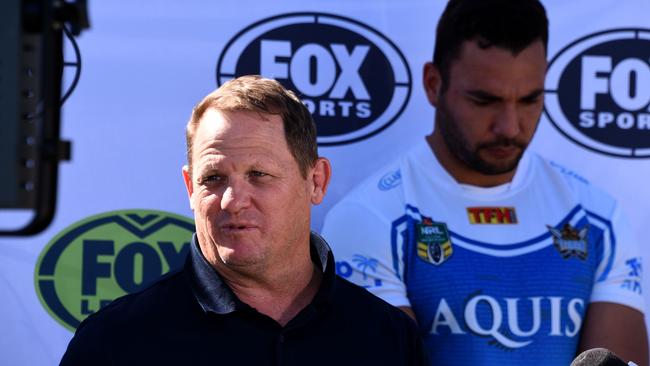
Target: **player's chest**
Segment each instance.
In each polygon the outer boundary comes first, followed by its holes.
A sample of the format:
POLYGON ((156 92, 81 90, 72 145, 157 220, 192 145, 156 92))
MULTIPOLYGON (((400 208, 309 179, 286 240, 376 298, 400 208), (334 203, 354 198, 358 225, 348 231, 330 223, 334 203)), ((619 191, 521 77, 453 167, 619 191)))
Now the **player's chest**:
POLYGON ((473 289, 496 288, 511 289, 513 293, 521 293, 520 289, 543 288, 553 288, 565 285, 573 289, 591 286, 598 261, 606 245, 607 224, 598 222, 575 201, 562 197, 555 198, 528 192, 502 199, 481 200, 450 196, 440 192, 434 192, 424 197, 415 197, 405 206, 405 213, 401 220, 394 222, 391 228, 394 248, 403 250, 404 267, 409 287, 419 278, 435 278, 436 283, 418 282, 413 287, 432 287, 427 291, 455 292, 462 291, 465 296, 473 289))

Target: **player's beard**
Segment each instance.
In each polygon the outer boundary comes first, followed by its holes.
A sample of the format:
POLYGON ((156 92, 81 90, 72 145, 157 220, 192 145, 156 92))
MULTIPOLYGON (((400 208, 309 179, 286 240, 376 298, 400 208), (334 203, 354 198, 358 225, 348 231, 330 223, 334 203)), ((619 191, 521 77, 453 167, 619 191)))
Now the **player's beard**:
POLYGON ((492 141, 477 144, 476 146, 472 146, 459 126, 458 122, 449 112, 443 96, 436 110, 435 124, 440 130, 441 135, 446 144, 449 151, 454 157, 471 169, 485 175, 497 175, 512 172, 517 166, 527 146, 527 143, 514 139, 499 136, 492 141), (510 148, 514 146, 518 147, 519 151, 515 156, 507 160, 493 161, 494 162, 487 161, 480 156, 481 150, 498 147, 510 148))

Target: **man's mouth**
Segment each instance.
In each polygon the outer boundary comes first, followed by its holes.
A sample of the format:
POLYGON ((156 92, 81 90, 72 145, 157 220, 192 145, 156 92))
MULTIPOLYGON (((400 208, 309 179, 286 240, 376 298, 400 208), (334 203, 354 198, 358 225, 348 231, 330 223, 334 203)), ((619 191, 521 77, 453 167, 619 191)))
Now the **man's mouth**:
POLYGON ((509 158, 519 153, 520 149, 517 145, 495 145, 484 148, 491 155, 496 158, 502 159, 509 158))
POLYGON ((225 223, 227 224, 220 225, 220 230, 225 233, 228 234, 242 233, 255 230, 257 229, 257 226, 256 226, 251 223, 225 223))

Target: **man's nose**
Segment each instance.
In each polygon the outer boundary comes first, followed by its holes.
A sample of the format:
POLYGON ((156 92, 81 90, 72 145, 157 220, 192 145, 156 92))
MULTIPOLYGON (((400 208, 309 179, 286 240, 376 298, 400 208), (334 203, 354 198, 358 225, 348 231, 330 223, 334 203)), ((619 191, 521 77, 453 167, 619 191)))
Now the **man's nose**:
POLYGON ((495 122, 493 128, 493 133, 499 136, 503 136, 509 138, 513 138, 519 135, 520 131, 520 118, 518 110, 516 105, 506 104, 501 109, 498 114, 495 122))
POLYGON ((250 193, 244 182, 237 182, 231 180, 228 185, 225 189, 221 198, 221 209, 227 211, 231 213, 237 213, 250 205, 250 193))

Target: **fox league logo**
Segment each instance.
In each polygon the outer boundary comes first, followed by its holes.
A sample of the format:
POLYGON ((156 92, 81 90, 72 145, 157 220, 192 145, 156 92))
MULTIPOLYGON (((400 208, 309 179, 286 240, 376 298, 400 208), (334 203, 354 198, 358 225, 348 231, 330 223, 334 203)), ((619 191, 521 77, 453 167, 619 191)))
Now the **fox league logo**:
POLYGON ((224 49, 217 63, 216 78, 219 85, 237 76, 249 74, 257 74, 278 80, 287 88, 296 92, 312 114, 317 125, 319 146, 328 146, 356 142, 377 134, 394 122, 406 106, 411 92, 411 74, 405 59, 394 43, 376 30, 355 20, 336 15, 320 13, 290 13, 261 20, 244 29, 232 38, 224 49))
POLYGON ((75 330, 81 321, 118 297, 142 290, 158 279, 163 274, 182 267, 188 252, 194 226, 193 220, 180 215, 162 211, 137 209, 106 212, 86 218, 67 227, 53 238, 42 251, 35 269, 35 285, 40 302, 53 318, 70 330, 75 330))
POLYGON ((650 158, 650 30, 642 29, 616 29, 592 34, 577 40, 560 51, 550 62, 546 82, 545 113, 556 128, 570 140, 590 150, 612 156, 632 158, 650 158))

